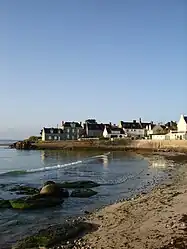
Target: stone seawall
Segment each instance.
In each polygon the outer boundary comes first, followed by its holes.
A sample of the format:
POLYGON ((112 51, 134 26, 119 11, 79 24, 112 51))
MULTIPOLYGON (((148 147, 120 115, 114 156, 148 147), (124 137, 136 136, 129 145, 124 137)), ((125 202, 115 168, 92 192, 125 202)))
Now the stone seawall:
POLYGON ((35 149, 49 149, 78 150, 135 150, 166 151, 187 152, 187 141, 181 140, 171 140, 173 141, 165 140, 161 141, 151 140, 120 140, 118 141, 113 141, 115 142, 107 141, 70 141, 48 142, 41 142, 34 145, 35 149))
POLYGON ((166 150, 179 151, 177 152, 183 151, 181 152, 186 151, 187 153, 187 140, 164 140, 160 141, 154 140, 135 140, 137 141, 133 141, 128 145, 126 146, 129 148, 138 149, 142 149, 159 150, 166 150))

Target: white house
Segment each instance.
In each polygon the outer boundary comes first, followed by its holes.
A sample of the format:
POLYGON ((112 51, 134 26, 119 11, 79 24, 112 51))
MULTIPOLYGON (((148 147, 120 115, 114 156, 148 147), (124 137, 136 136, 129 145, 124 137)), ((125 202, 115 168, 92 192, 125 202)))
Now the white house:
POLYGON ((165 134, 153 134, 152 136, 152 140, 166 140, 166 136, 168 135, 165 134))
POLYGON ((179 133, 180 132, 187 133, 187 116, 181 115, 180 119, 177 125, 177 129, 179 133))
POLYGON ((114 138, 121 139, 126 137, 127 136, 122 128, 116 127, 109 127, 105 126, 103 133, 103 137, 107 138, 111 138, 109 139, 114 138))

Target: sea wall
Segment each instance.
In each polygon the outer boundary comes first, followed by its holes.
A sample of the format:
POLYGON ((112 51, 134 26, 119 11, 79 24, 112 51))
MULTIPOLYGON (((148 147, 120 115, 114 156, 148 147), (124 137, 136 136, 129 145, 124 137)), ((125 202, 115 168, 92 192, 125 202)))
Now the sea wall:
POLYGON ((187 141, 185 140, 164 140, 160 141, 152 140, 130 140, 108 141, 103 141, 99 140, 101 141, 76 141, 44 142, 37 143, 33 146, 37 149, 54 149, 75 150, 128 150, 140 150, 161 151, 168 151, 187 152, 187 141))
POLYGON ((134 141, 131 141, 131 143, 127 145, 127 147, 137 149, 142 149, 159 150, 168 150, 181 152, 179 151, 186 151, 187 153, 187 140, 164 140, 160 141, 154 140, 138 140, 134 141))

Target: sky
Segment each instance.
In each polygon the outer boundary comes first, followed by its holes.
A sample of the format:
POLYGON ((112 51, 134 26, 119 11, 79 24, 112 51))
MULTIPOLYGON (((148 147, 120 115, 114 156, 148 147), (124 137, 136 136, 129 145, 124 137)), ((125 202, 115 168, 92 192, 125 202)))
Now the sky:
POLYGON ((110 122, 117 123, 121 120, 128 121, 141 118, 145 121, 165 122, 171 120, 178 120, 182 113, 187 114, 186 94, 187 90, 187 0, 159 0, 155 1, 145 0, 42 0, 0 0, 0 138, 22 139, 30 135, 37 135, 44 126, 55 126, 62 121, 83 121, 89 118, 94 118, 102 122, 110 122))

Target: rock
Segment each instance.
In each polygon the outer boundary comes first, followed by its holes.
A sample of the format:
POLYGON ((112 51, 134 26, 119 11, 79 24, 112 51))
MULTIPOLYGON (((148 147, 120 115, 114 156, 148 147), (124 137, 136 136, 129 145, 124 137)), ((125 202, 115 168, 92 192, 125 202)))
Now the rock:
POLYGON ((35 249, 42 246, 45 247, 50 248, 63 242, 65 242, 63 244, 70 240, 75 238, 79 235, 83 233, 86 234, 86 233, 96 229, 98 228, 89 223, 85 222, 76 221, 74 222, 69 222, 61 225, 57 225, 51 226, 45 229, 43 229, 31 236, 25 238, 17 242, 12 248, 13 249, 24 249, 28 248, 31 249, 35 249))
POLYGON ((8 147, 13 148, 24 150, 34 149, 37 147, 35 146, 28 140, 23 140, 25 141, 17 141, 17 142, 12 144, 8 147))
POLYGON ((42 185, 45 186, 51 184, 57 184, 53 181, 50 180, 46 182, 42 185))
POLYGON ((12 208, 17 209, 30 209, 45 208, 55 206, 62 204, 64 200, 57 198, 49 198, 43 195, 39 195, 41 194, 30 197, 25 197, 17 199, 11 200, 10 199, 10 203, 12 207, 12 208))
POLYGON ((22 186, 18 185, 20 186, 16 186, 10 189, 9 190, 13 192, 16 192, 16 194, 30 195, 39 194, 39 190, 36 188, 31 187, 27 186, 22 186))
POLYGON ((40 193, 41 195, 43 194, 48 196, 61 197, 69 197, 69 193, 68 191, 63 189, 60 185, 56 184, 50 184, 45 186, 41 189, 40 193))
POLYGON ((68 189, 75 188, 92 188, 100 186, 101 185, 97 183, 92 181, 76 181, 72 182, 65 182, 58 184, 63 188, 70 188, 68 189))
POLYGON ((90 197, 97 194, 97 192, 92 190, 93 189, 77 189, 73 191, 72 190, 71 197, 85 198, 90 197))
POLYGON ((10 200, 6 200, 0 199, 0 208, 11 208, 12 207, 9 201, 10 200))

